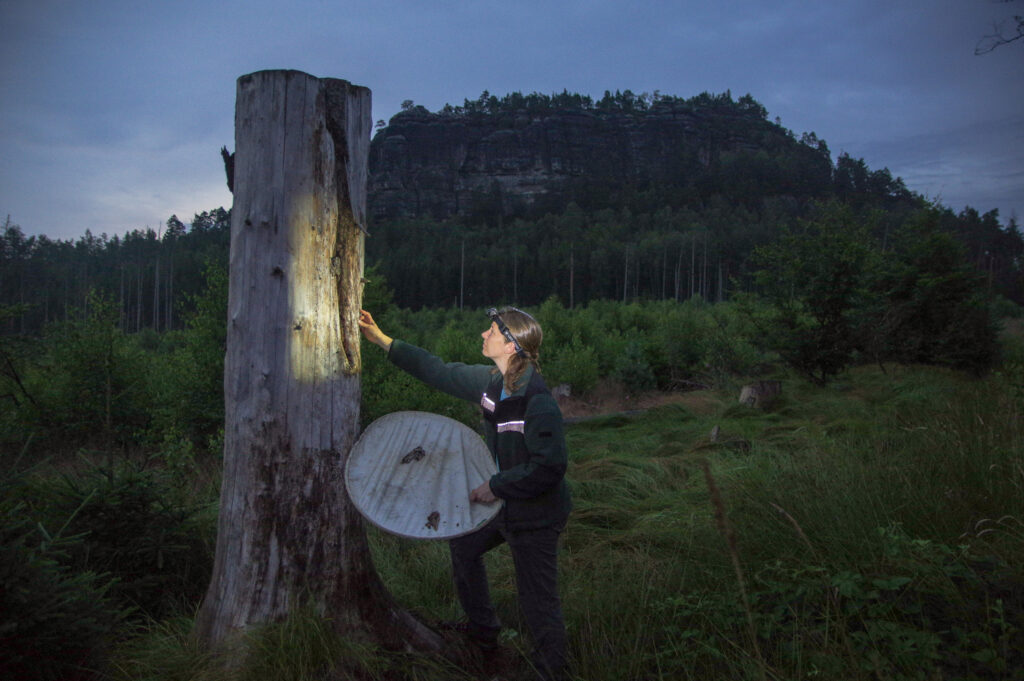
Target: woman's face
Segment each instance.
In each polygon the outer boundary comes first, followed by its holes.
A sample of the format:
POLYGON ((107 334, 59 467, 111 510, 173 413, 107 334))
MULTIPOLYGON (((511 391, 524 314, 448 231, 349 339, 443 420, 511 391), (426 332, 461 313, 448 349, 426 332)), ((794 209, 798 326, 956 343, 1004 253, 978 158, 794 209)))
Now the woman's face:
POLYGON ((483 339, 482 354, 488 358, 495 359, 503 355, 507 354, 506 346, 511 344, 502 334, 498 328, 496 322, 492 322, 489 328, 484 331, 481 335, 483 339))

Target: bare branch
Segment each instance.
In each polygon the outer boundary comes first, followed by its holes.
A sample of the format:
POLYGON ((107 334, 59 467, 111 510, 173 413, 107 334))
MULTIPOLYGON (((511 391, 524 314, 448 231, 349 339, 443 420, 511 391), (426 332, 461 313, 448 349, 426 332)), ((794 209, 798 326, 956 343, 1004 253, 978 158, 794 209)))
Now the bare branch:
MULTIPOLYGON (((1020 40, 1024 37, 1024 17, 1016 15, 1010 20, 1005 20, 993 25, 993 33, 983 36, 977 43, 974 51, 975 55, 986 54, 1001 46, 1020 40)), ((1001 0, 1002 3, 1008 3, 1016 0, 1001 0)))

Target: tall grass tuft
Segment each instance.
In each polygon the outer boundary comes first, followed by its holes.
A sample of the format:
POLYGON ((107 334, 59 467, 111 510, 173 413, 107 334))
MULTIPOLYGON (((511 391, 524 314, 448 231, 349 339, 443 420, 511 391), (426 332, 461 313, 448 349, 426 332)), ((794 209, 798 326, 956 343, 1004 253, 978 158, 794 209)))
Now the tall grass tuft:
POLYGON ((743 570, 740 560, 738 546, 735 533, 729 521, 724 501, 711 470, 710 465, 706 459, 701 459, 700 464, 703 471, 714 513, 715 523, 727 545, 740 596, 747 621, 750 644, 759 667, 761 679, 766 679, 765 663, 758 644, 758 638, 749 599, 747 593, 747 588, 743 570))

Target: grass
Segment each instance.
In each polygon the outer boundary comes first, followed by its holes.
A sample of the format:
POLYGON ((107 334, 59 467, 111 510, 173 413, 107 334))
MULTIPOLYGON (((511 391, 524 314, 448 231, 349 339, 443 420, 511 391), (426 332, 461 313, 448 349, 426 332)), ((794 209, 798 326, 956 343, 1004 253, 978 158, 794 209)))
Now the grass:
MULTIPOLYGON (((787 380, 782 399, 768 413, 733 404, 732 394, 715 393, 715 409, 669 405, 641 414, 617 414, 575 423, 568 430, 575 509, 564 539, 562 590, 577 678, 590 680, 637 679, 825 678, 842 679, 1019 678, 1024 584, 1024 441, 1020 401, 1003 376, 976 379, 940 369, 863 367, 850 373, 842 384, 822 388, 787 380), (732 541, 723 535, 715 513, 731 527, 732 541), (720 490, 716 502, 709 493, 709 480, 720 490)), ((390 545, 384 552, 404 552, 388 582, 406 603, 429 603, 434 613, 458 614, 446 575, 409 586, 409 553, 421 556, 410 576, 444 570, 447 556, 432 545, 390 545)), ((495 597, 504 620, 518 628, 511 565, 506 551, 490 558, 495 597)))
POLYGON ((977 380, 937 369, 870 368, 854 370, 843 385, 820 388, 788 381, 782 401, 767 413, 731 405, 725 394, 716 414, 697 415, 678 407, 664 407, 637 417, 614 416, 574 425, 569 432, 574 459, 570 471, 577 503, 565 558, 569 618, 581 678, 796 678, 828 672, 829 678, 938 678, 954 670, 967 672, 963 678, 1009 678, 1011 648, 971 639, 965 633, 936 632, 970 611, 990 638, 1020 643, 1024 548, 1020 520, 1024 515, 1024 445, 1020 402, 1000 379, 977 380), (1017 613, 1012 622, 989 609, 996 593, 1010 597, 1017 613), (607 668, 605 660, 621 656, 640 666, 631 677, 607 668), (733 530, 734 544, 715 526, 716 509, 733 530), (937 599, 960 604, 956 607, 918 612, 937 599), (599 611, 593 607, 595 594, 616 594, 599 611), (571 594, 587 593, 585 609, 575 609, 571 594), (713 504, 708 481, 720 488, 720 502, 713 504), (599 654, 592 653, 594 636, 607 643, 599 654), (594 568, 598 560, 616 565, 609 573, 594 568), (750 582, 749 606, 742 599, 744 581, 750 582), (715 425, 721 430, 715 443, 707 435, 715 425), (699 473, 706 461, 709 478, 699 473))
MULTIPOLYGON (((1023 679, 1024 657, 1024 405, 1013 370, 981 379, 932 368, 863 367, 850 372, 841 383, 822 388, 791 379, 784 381, 782 398, 767 412, 735 404, 736 392, 704 392, 700 398, 639 413, 610 415, 571 424, 567 431, 575 509, 564 535, 560 580, 575 675, 588 681, 635 679, 1023 679)), ((391 653, 337 636, 325 620, 302 611, 286 622, 256 629, 247 637, 248 663, 230 674, 193 644, 190 616, 173 617, 133 633, 117 648, 114 678, 156 680, 331 679, 456 679, 469 677, 437 660, 391 653)), ((403 540, 370 530, 376 567, 396 600, 430 622, 460 615, 450 580, 446 544, 403 540)), ((529 639, 518 615, 512 564, 506 546, 487 555, 494 601, 508 629, 503 640, 512 654, 526 660, 529 639)))

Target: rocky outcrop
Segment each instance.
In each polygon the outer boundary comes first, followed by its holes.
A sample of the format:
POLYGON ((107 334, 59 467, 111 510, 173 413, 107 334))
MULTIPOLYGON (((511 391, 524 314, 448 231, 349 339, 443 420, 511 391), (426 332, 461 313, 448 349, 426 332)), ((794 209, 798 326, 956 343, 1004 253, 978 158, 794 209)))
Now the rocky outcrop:
POLYGON ((419 106, 399 113, 371 140, 369 206, 373 219, 384 220, 407 216, 428 216, 439 219, 455 215, 465 215, 485 205, 506 215, 519 214, 541 204, 553 206, 576 198, 578 193, 603 185, 685 184, 705 174, 721 154, 728 151, 755 150, 789 139, 786 130, 763 119, 763 112, 747 111, 736 105, 696 107, 683 101, 661 101, 642 111, 630 112, 589 109, 553 109, 533 114, 524 110, 493 113, 431 113, 419 106))

